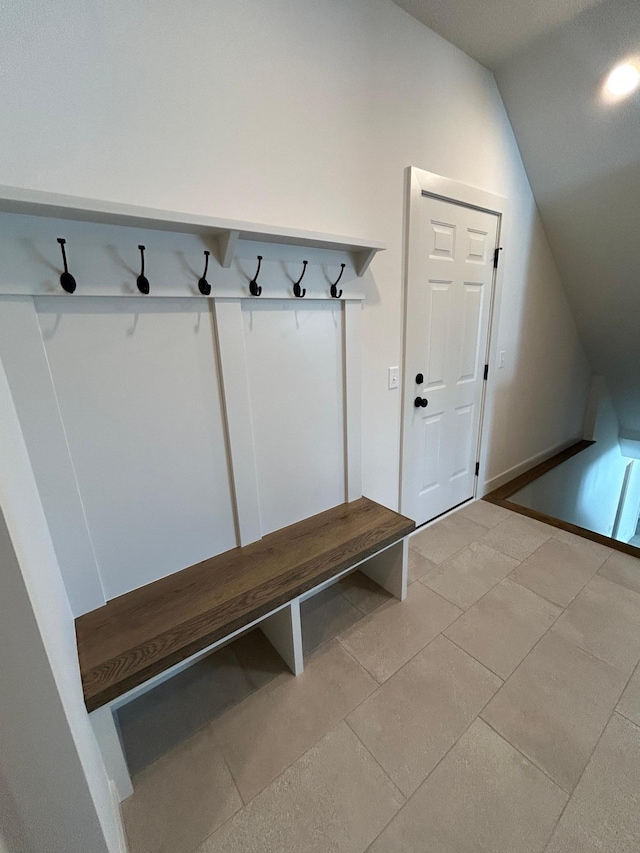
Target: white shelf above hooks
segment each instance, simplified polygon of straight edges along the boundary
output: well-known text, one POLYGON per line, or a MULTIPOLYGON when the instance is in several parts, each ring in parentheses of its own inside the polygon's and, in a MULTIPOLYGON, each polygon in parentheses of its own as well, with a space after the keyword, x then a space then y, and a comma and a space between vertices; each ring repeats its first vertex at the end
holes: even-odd
POLYGON ((219 264, 226 269, 231 268, 240 240, 347 252, 352 256, 354 268, 358 278, 364 275, 376 253, 386 248, 385 244, 293 228, 277 227, 159 209, 0 185, 0 212, 109 225, 206 235, 217 238, 219 264))

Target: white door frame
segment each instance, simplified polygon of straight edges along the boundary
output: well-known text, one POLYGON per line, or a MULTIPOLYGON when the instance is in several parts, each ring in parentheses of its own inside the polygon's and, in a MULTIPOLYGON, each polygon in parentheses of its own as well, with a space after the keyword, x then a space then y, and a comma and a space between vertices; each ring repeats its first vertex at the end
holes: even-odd
MULTIPOLYGON (((503 250, 507 243, 508 199, 463 183, 414 167, 407 167, 405 171, 406 179, 406 210, 404 280, 402 299, 403 333, 403 366, 400 461, 399 500, 400 511, 404 512, 402 497, 403 487, 405 431, 408 427, 406 422, 407 394, 413 394, 413 383, 409 383, 406 376, 407 356, 407 314, 408 290, 419 247, 419 206, 424 195, 487 212, 498 216, 498 243, 503 250)), ((488 378, 484 385, 480 420, 478 453, 479 471, 474 487, 474 498, 483 497, 486 487, 486 472, 490 426, 491 402, 496 389, 495 372, 497 361, 499 316, 504 276, 505 263, 502 257, 495 274, 490 308, 486 362, 489 366, 488 378)))

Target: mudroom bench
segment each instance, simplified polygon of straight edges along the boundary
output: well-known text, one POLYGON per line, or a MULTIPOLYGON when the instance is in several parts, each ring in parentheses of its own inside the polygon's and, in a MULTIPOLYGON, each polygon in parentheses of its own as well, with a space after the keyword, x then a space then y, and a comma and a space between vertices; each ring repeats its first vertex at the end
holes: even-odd
POLYGON ((113 711, 255 626, 260 629, 296 676, 303 671, 302 630, 299 604, 357 568, 400 600, 407 595, 407 536, 415 528, 414 522, 364 497, 331 509, 270 534, 249 545, 228 551, 109 601, 106 605, 79 617, 75 623, 84 696, 110 777, 114 780, 120 800, 128 796, 132 789, 113 711))

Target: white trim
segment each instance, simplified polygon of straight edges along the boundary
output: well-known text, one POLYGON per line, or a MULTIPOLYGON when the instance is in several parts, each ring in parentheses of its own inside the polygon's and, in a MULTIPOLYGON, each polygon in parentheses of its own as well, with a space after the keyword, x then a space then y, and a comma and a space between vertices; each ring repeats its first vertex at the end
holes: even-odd
MULTIPOLYGON (((629 488, 630 481, 634 466, 637 460, 630 460, 627 464, 625 468, 621 490, 613 526, 610 538, 619 539, 619 532, 620 524, 624 510, 629 488)), ((634 516, 637 524, 638 514, 634 516)))
POLYGON ((359 318, 361 307, 358 302, 345 300, 343 304, 343 356, 344 402, 345 464, 345 483, 346 501, 350 502, 362 497, 362 432, 361 367, 360 327, 359 318))
POLYGON ((30 296, 0 298, 0 358, 10 387, 59 563, 73 615, 77 616, 102 606, 106 601, 94 548, 59 406, 58 399, 42 337, 34 301, 30 296))
POLYGON ((408 587, 408 536, 403 539, 371 557, 361 566, 360 571, 378 585, 390 593, 399 600, 402 601, 406 599, 408 587))
POLYGON ((108 704, 88 714, 101 753, 106 770, 108 779, 114 783, 119 803, 128 798, 133 792, 133 787, 118 728, 118 724, 113 710, 108 704))
POLYGON ((231 482, 239 545, 244 546, 262 538, 256 458, 251 413, 251 407, 241 302, 240 300, 216 300, 214 304, 214 320, 218 349, 219 379, 223 397, 231 476, 231 482))
POLYGON ((220 246, 222 266, 230 266, 238 240, 250 240, 346 251, 353 254, 357 276, 363 276, 374 254, 387 248, 383 243, 317 232, 224 219, 197 214, 150 208, 110 201, 92 199, 9 186, 0 186, 0 211, 10 213, 142 228, 223 236, 220 246))
POLYGON ((292 672, 296 676, 302 673, 304 667, 303 656, 302 635, 299 600, 296 598, 275 613, 260 622, 258 627, 292 672))
POLYGON ((561 442, 539 453, 532 456, 527 459, 485 482, 483 486, 478 489, 482 492, 478 496, 479 498, 504 485, 516 477, 528 471, 532 468, 541 463, 546 461, 558 453, 567 449, 583 439, 580 435, 569 440, 561 442))
MULTIPOLYGON (((509 217, 509 203, 507 199, 472 186, 414 167, 406 167, 406 205, 404 283, 403 298, 403 374, 400 453, 399 504, 402 512, 404 438, 407 403, 406 395, 410 393, 410 384, 406 375, 407 355, 407 295, 410 269, 409 258, 411 245, 415 245, 417 238, 417 216, 412 214, 425 194, 446 201, 473 208, 496 215, 498 219, 497 242, 505 254, 507 244, 507 224, 509 217)), ((488 379, 484 384, 479 431, 478 448, 479 473, 475 480, 474 497, 479 497, 480 485, 484 480, 488 458, 488 435, 490 426, 487 412, 491 410, 496 385, 494 376, 497 360, 499 317, 504 277, 505 263, 501 261, 494 275, 487 343, 486 363, 489 367, 488 379)))
POLYGON ((119 847, 119 853, 129 853, 129 849, 126 837, 123 818, 117 788, 113 780, 109 780, 109 784, 113 809, 115 817, 117 836, 117 840, 119 847))
POLYGON ((236 230, 230 230, 221 234, 218 241, 219 245, 220 255, 219 259, 222 267, 226 269, 230 268, 233 260, 240 232, 236 230))

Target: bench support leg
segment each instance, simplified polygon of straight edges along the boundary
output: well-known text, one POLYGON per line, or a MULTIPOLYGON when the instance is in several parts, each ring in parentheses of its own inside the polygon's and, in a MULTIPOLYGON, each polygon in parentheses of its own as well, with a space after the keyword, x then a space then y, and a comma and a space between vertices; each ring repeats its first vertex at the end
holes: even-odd
POLYGON ((286 606, 262 621, 258 626, 294 674, 299 675, 303 670, 302 638, 299 601, 295 599, 286 606))
POLYGON ((404 539, 387 548, 364 562, 359 566, 359 570, 377 584, 402 601, 406 598, 408 582, 408 538, 404 539))
POLYGON ((104 762, 108 777, 114 783, 120 803, 134 792, 119 734, 117 721, 113 712, 109 706, 103 706, 89 715, 104 762))

